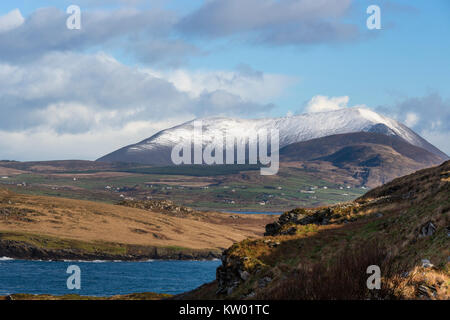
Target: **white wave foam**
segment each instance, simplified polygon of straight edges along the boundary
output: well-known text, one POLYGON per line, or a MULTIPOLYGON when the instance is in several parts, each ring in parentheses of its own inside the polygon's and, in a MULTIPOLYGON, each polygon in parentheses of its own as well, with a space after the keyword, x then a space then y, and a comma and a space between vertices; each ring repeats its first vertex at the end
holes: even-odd
POLYGON ((6 261, 15 260, 13 258, 5 257, 0 257, 0 261, 6 261))
MULTIPOLYGON (((103 260, 63 260, 63 262, 76 263, 102 263, 111 262, 113 261, 103 260)), ((114 262, 116 262, 115 260, 114 262)))

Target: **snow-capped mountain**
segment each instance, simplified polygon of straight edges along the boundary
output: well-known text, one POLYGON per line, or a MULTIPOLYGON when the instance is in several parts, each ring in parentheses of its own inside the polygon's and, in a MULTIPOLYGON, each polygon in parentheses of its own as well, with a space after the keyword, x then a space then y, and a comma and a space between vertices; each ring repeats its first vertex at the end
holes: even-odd
POLYGON ((212 143, 215 137, 222 136, 242 138, 248 137, 262 129, 266 129, 269 133, 271 129, 279 129, 280 148, 295 143, 337 134, 360 132, 371 132, 400 137, 409 143, 427 150, 447 160, 447 155, 429 143, 403 124, 365 108, 348 108, 328 112, 312 113, 276 118, 252 119, 245 119, 221 117, 212 117, 193 120, 172 128, 164 130, 136 144, 130 145, 102 157, 97 161, 106 161, 131 162, 162 165, 173 165, 170 155, 173 147, 182 142, 192 135, 195 121, 201 121, 203 140, 204 145, 212 143))

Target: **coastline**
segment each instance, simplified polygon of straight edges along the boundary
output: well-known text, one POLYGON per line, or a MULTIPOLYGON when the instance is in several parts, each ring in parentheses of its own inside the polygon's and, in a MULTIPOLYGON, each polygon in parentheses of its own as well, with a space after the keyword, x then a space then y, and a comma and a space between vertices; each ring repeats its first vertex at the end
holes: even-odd
POLYGON ((75 294, 58 295, 38 294, 25 294, 27 293, 13 294, 0 296, 0 301, 27 300, 71 300, 75 301, 84 300, 163 300, 172 299, 174 295, 149 292, 144 292, 142 293, 135 293, 120 295, 106 296, 108 297, 98 296, 86 296, 75 294))
POLYGON ((160 260, 209 260, 220 259, 223 251, 216 249, 193 249, 177 247, 163 247, 134 245, 112 244, 116 246, 117 252, 110 252, 113 250, 103 251, 89 248, 84 250, 79 248, 59 248, 41 247, 22 241, 0 239, 0 257, 22 260, 61 261, 85 261, 89 262, 98 261, 105 261, 109 262, 120 261, 137 261, 160 260))

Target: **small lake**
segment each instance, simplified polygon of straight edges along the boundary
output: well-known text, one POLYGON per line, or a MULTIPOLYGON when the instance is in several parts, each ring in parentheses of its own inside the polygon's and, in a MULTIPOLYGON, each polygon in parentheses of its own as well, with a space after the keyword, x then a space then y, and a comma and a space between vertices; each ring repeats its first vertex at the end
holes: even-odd
POLYGON ((218 260, 206 261, 176 261, 152 260, 144 262, 80 262, 76 261, 64 262, 14 260, 0 257, 0 295, 18 293, 63 295, 66 294, 74 294, 94 296, 110 296, 120 294, 147 292, 177 294, 194 289, 215 279, 216 268, 222 263, 218 260), (68 290, 67 285, 67 279, 72 275, 65 272, 70 265, 75 265, 79 267, 81 272, 81 290, 68 290))
POLYGON ((284 213, 282 212, 272 212, 254 211, 223 211, 226 213, 244 214, 259 214, 276 215, 280 215, 284 213))

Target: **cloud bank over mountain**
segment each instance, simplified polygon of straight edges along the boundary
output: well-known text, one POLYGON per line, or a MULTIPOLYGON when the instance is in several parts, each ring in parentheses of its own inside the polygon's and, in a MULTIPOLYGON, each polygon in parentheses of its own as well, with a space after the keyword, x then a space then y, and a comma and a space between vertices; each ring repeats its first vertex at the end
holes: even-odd
MULTIPOLYGON (((210 55, 221 54, 224 48, 245 44, 252 48, 268 47, 303 46, 347 44, 364 38, 364 25, 356 24, 350 17, 357 2, 350 0, 286 0, 206 1, 189 10, 179 10, 163 5, 146 6, 145 1, 133 0, 102 1, 82 1, 82 30, 70 30, 66 28, 67 12, 57 7, 38 8, 26 14, 17 9, 4 13, 0 18, 0 147, 0 158, 20 159, 81 158, 94 159, 103 153, 149 136, 162 129, 198 117, 217 115, 254 118, 285 114, 286 110, 280 110, 280 100, 293 110, 302 103, 290 99, 283 100, 283 96, 298 84, 308 80, 295 73, 260 70, 247 64, 259 60, 249 48, 243 63, 231 65, 225 60, 219 64, 211 63, 210 55), (205 57, 204 68, 188 63, 194 58, 205 57), (215 41, 215 46, 207 44, 215 41)), ((448 101, 436 94, 421 98, 410 98, 393 106, 388 106, 386 113, 409 125, 450 153, 448 101)), ((353 107, 350 94, 344 91, 333 96, 321 88, 317 88, 319 95, 313 96, 301 111, 316 112, 353 107)), ((265 61, 264 66, 270 66, 272 61, 265 61)))
MULTIPOLYGON (((350 98, 349 96, 333 97, 329 97, 321 95, 315 95, 311 100, 307 102, 303 110, 310 113, 331 111, 343 109, 349 107, 348 105, 350 98)), ((364 105, 357 105, 351 107, 367 107, 364 105)))
POLYGON ((390 115, 409 126, 415 130, 431 142, 436 145, 442 146, 443 151, 450 155, 450 146, 447 141, 450 141, 450 99, 444 99, 439 93, 433 92, 421 97, 406 97, 397 102, 395 105, 387 106, 379 106, 376 110, 390 115))
POLYGON ((262 115, 275 107, 272 103, 263 103, 280 94, 285 86, 293 80, 289 77, 260 73, 259 76, 239 71, 211 71, 199 73, 191 73, 185 70, 167 74, 162 74, 146 68, 132 67, 122 64, 109 55, 103 53, 87 55, 68 53, 50 53, 33 62, 18 64, 0 63, 0 95, 3 115, 0 119, 0 147, 4 150, 15 150, 16 145, 28 145, 28 149, 18 153, 11 152, 10 156, 17 154, 32 154, 38 158, 45 159, 54 146, 65 143, 55 143, 55 140, 64 141, 68 144, 85 146, 81 153, 85 158, 94 159, 99 153, 98 146, 105 147, 104 152, 118 147, 121 142, 130 143, 164 128, 161 124, 172 125, 192 119, 199 116, 239 114, 245 116, 262 115), (252 99, 250 93, 261 93, 264 98, 252 99), (112 139, 122 134, 126 139, 112 139), (136 125, 139 130, 129 130, 136 125), (102 137, 93 139, 93 134, 102 137), (81 143, 72 144, 73 140, 81 143))

